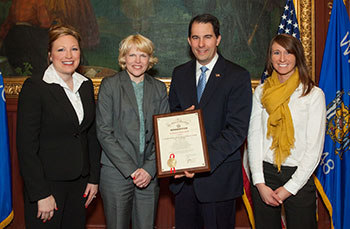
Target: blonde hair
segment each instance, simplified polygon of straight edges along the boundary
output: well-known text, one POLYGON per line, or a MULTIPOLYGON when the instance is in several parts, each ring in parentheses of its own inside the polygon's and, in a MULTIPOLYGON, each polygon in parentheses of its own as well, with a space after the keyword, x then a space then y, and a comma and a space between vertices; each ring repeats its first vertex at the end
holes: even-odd
POLYGON ((131 35, 122 40, 119 46, 119 53, 118 60, 120 67, 124 70, 126 67, 126 62, 125 57, 134 45, 135 46, 137 50, 138 50, 147 54, 150 56, 149 64, 147 70, 151 69, 158 61, 158 59, 153 55, 154 53, 154 46, 151 40, 139 34, 135 34, 137 35, 131 35))

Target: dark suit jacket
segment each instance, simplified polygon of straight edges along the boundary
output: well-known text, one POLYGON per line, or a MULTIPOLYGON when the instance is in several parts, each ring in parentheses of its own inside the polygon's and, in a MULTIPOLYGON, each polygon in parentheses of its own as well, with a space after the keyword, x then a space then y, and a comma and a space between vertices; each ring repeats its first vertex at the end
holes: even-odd
MULTIPOLYGON (((194 104, 196 109, 201 109, 202 111, 207 141, 211 171, 207 173, 200 173, 196 174, 193 180, 194 190, 199 201, 204 202, 214 202, 223 201, 235 198, 242 195, 243 191, 242 172, 240 149, 247 135, 248 128, 251 110, 251 99, 252 97, 251 84, 249 73, 243 68, 225 59, 220 55, 212 71, 199 103, 197 102, 196 83, 196 61, 194 60, 188 62, 175 68, 173 72, 169 97, 170 109, 172 112, 177 111, 182 111, 194 104)), ((170 188, 175 195, 181 190, 185 178, 177 180, 173 179, 170 184, 170 188)))
POLYGON ((100 163, 100 147, 96 137, 95 114, 95 106, 92 81, 90 80, 83 82, 79 90, 84 110, 84 118, 80 126, 74 109, 65 93, 63 88, 57 84, 47 84, 41 79, 28 78, 24 83, 19 96, 18 105, 17 130, 17 147, 20 170, 24 179, 25 189, 31 201, 36 201, 52 194, 49 188, 48 181, 65 181, 77 179, 81 175, 89 175, 88 183, 98 183, 99 179, 100 163))
POLYGON ((168 113, 169 109, 166 88, 165 84, 147 74, 144 75, 143 109, 145 132, 145 146, 144 153, 140 154, 139 145, 140 147, 140 138, 139 115, 137 102, 131 79, 126 71, 124 70, 111 77, 103 79, 100 88, 98 99, 96 115, 98 137, 103 149, 101 160, 101 164, 117 168, 122 173, 125 178, 129 177, 136 169, 141 168, 145 169, 154 178, 156 173, 155 150, 153 128, 153 115, 157 114, 168 113))

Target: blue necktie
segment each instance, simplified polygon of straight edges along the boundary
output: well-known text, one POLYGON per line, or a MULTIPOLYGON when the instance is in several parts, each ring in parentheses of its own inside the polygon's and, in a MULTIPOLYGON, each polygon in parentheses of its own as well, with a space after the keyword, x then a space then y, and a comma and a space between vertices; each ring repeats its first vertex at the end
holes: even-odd
POLYGON ((197 87, 197 93, 198 103, 199 103, 203 92, 206 84, 206 71, 209 69, 205 66, 203 66, 199 69, 201 69, 201 75, 200 75, 197 87))

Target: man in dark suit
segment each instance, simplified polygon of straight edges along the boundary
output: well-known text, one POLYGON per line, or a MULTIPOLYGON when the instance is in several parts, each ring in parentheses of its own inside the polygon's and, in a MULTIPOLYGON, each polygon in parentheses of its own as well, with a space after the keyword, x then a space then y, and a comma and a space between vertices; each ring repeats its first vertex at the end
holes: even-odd
POLYGON ((187 172, 183 175, 177 175, 171 181, 170 188, 175 195, 175 218, 176 228, 234 228, 235 220, 235 198, 240 197, 243 191, 240 149, 247 135, 249 121, 251 109, 251 101, 252 93, 249 73, 243 68, 227 60, 216 51, 221 39, 219 22, 217 18, 209 14, 203 14, 193 18, 189 25, 188 42, 196 59, 174 68, 169 97, 170 108, 172 112, 188 109, 201 109, 202 111, 211 168, 210 172, 196 174, 187 172))

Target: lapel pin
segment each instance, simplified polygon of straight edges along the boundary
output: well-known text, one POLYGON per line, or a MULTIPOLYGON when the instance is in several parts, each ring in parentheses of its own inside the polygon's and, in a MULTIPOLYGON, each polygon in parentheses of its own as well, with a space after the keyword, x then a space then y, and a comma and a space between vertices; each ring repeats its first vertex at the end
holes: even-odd
POLYGON ((214 75, 217 77, 221 77, 221 75, 217 73, 214 75))

